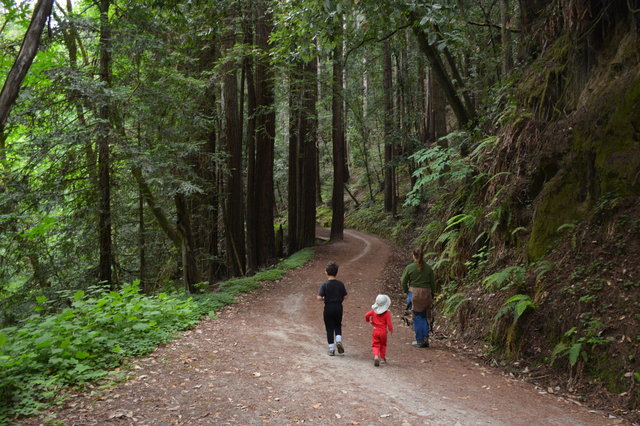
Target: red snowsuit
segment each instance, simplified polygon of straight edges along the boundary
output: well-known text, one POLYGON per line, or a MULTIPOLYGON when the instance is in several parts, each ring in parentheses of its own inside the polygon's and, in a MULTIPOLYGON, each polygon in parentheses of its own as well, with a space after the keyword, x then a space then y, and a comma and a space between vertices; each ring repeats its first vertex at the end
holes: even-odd
POLYGON ((391 332, 393 332, 393 328, 389 311, 385 311, 384 313, 380 314, 375 313, 373 310, 371 310, 365 314, 365 321, 373 325, 374 329, 372 333, 372 349, 374 357, 378 357, 382 359, 386 359, 387 335, 387 329, 391 332))

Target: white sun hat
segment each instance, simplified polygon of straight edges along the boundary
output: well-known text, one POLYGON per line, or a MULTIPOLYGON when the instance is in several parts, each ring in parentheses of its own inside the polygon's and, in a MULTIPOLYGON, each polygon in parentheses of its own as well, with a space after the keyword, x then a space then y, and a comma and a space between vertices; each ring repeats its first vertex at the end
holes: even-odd
POLYGON ((381 314, 388 310, 389 307, 391 303, 390 297, 384 294, 379 294, 376 298, 375 302, 372 306, 373 311, 377 314, 381 314))

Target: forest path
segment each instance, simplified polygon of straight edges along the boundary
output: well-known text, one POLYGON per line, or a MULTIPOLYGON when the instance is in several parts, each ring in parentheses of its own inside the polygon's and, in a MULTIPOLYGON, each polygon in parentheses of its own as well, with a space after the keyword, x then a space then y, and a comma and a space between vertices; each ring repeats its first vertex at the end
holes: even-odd
MULTIPOLYGON (((394 316, 395 333, 389 337, 388 364, 374 368, 370 347, 371 327, 364 322, 364 316, 383 287, 381 279, 392 249, 385 241, 360 232, 347 231, 343 242, 328 243, 317 248, 315 258, 302 268, 290 272, 280 281, 266 284, 259 290, 241 297, 239 303, 223 308, 217 320, 206 319, 179 339, 137 361, 131 379, 111 389, 75 396, 56 412, 56 420, 66 425, 113 424, 171 425, 176 424, 283 424, 492 425, 602 425, 611 422, 607 417, 551 395, 538 393, 532 386, 480 365, 447 349, 441 341, 435 340, 429 349, 411 347, 412 333, 396 316, 402 312, 402 301, 394 300, 390 310, 394 316), (321 303, 314 298, 324 278, 324 265, 333 260, 340 265, 339 278, 345 282, 349 295, 346 301, 343 327, 345 355, 328 357, 321 303)), ((25 424, 42 423, 37 419, 29 419, 25 424)))

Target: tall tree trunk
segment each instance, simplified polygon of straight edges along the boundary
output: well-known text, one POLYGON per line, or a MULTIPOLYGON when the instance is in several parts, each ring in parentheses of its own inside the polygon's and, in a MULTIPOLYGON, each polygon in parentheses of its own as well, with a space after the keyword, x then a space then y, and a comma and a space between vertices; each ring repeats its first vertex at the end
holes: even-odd
POLYGON ((256 96, 257 106, 256 129, 256 157, 255 194, 257 203, 256 208, 256 237, 257 242, 255 254, 258 265, 265 265, 275 254, 274 213, 275 202, 273 177, 275 130, 275 102, 273 82, 273 71, 269 62, 269 46, 268 41, 272 26, 271 16, 265 0, 257 2, 256 43, 263 53, 262 57, 256 64, 256 96))
POLYGON ((144 179, 140 168, 136 166, 132 168, 132 175, 138 185, 140 191, 160 227, 171 241, 177 250, 181 247, 181 239, 177 230, 173 227, 163 211, 157 204, 150 187, 149 186, 144 179))
POLYGON ((439 141, 439 139, 447 134, 446 123, 446 117, 445 98, 438 81, 434 76, 433 70, 429 70, 428 77, 428 114, 427 137, 428 143, 431 144, 438 142, 439 146, 447 147, 447 141, 439 141))
MULTIPOLYGON (((342 240, 344 235, 344 194, 345 172, 345 155, 343 97, 343 44, 338 42, 333 52, 332 100, 332 130, 333 152, 333 180, 332 203, 332 222, 330 234, 330 240, 342 240)), ((338 31, 338 35, 342 33, 342 20, 336 27, 338 31)))
POLYGON ((47 19, 51 13, 53 4, 53 0, 39 0, 34 7, 34 10, 30 24, 26 32, 20 49, 16 59, 5 79, 0 96, 0 162, 6 158, 6 148, 5 144, 6 140, 5 129, 9 114, 18 96, 21 85, 36 55, 40 43, 40 39, 47 19))
MULTIPOLYGON (((254 60, 252 56, 248 55, 243 60, 244 71, 247 89, 247 127, 246 131, 247 173, 246 208, 247 254, 248 270, 253 271, 257 270, 259 264, 258 260, 257 249, 258 244, 257 223, 259 217, 257 203, 258 199, 256 189, 256 120, 258 112, 257 109, 256 82, 254 74, 254 60)), ((252 46, 254 42, 253 31, 254 21, 245 23, 245 43, 252 46)))
POLYGON ((175 201, 177 216, 177 229, 181 237, 181 251, 182 257, 183 279, 186 291, 193 294, 197 292, 196 284, 200 282, 200 278, 197 265, 197 260, 190 214, 189 208, 185 195, 180 193, 175 196, 175 201))
POLYGON ((303 91, 304 95, 302 107, 305 132, 302 137, 302 148, 301 181, 300 196, 301 200, 299 241, 302 247, 312 246, 315 242, 316 204, 316 176, 318 175, 317 132, 318 123, 316 105, 318 99, 317 84, 317 59, 313 58, 305 64, 303 78, 303 91))
MULTIPOLYGON (((219 238, 219 212, 220 192, 217 184, 219 172, 216 164, 210 159, 210 165, 208 168, 208 182, 212 189, 207 194, 209 209, 209 218, 210 228, 208 235, 207 251, 209 259, 207 274, 207 281, 212 285, 220 275, 221 262, 219 260, 218 242, 219 238)), ((217 149, 217 135, 215 127, 213 125, 208 136, 208 152, 212 155, 216 153, 217 149)), ((215 97, 213 89, 210 92, 212 111, 215 115, 215 97)))
MULTIPOLYGON (((113 254, 112 250, 111 195, 110 168, 110 146, 112 111, 110 97, 105 89, 103 103, 98 112, 101 122, 98 127, 98 181, 99 203, 98 225, 99 243, 99 281, 113 288, 112 275, 113 254)), ((111 85, 111 51, 112 47, 111 32, 108 14, 110 6, 110 0, 100 0, 100 63, 99 70, 100 80, 107 90, 111 85)))
POLYGON ((146 251, 146 234, 144 208, 144 198, 141 190, 139 188, 138 203, 138 237, 139 259, 139 278, 142 290, 146 293, 150 292, 149 284, 147 280, 146 251))
MULTIPOLYGON (((226 201, 224 212, 226 232, 227 254, 227 263, 232 274, 236 276, 245 274, 246 260, 246 252, 244 224, 244 212, 242 166, 242 123, 239 116, 237 79, 236 65, 231 58, 226 57, 223 69, 223 88, 225 124, 225 130, 227 161, 227 172, 225 189, 226 201)), ((235 33, 233 27, 233 21, 230 17, 225 24, 227 28, 223 37, 223 56, 229 56, 235 43, 235 33)))
POLYGON ((392 66, 392 59, 390 43, 386 39, 383 49, 383 85, 384 107, 384 204, 385 211, 394 214, 395 212, 395 190, 394 186, 395 180, 395 169, 393 165, 394 153, 394 120, 393 97, 392 66))
POLYGON ((313 245, 315 241, 315 232, 317 180, 317 115, 315 106, 317 101, 317 60, 314 58, 306 63, 298 65, 291 77, 290 128, 289 169, 289 251, 293 252, 305 247, 313 245))
MULTIPOLYGON (((206 143, 201 145, 195 163, 196 172, 202 183, 203 193, 192 197, 192 202, 197 207, 193 209, 195 221, 193 228, 195 233, 194 238, 197 251, 202 278, 212 285, 220 276, 221 264, 218 251, 218 230, 219 194, 217 186, 218 163, 215 159, 218 135, 216 123, 212 123, 204 132, 202 136, 206 143)), ((217 82, 213 79, 207 83, 201 105, 203 116, 209 117, 212 122, 218 118, 216 98, 217 82)), ((206 40, 204 45, 199 49, 200 53, 198 69, 200 73, 210 71, 212 66, 219 58, 218 45, 212 40, 206 40)))
MULTIPOLYGON (((415 24, 413 31, 418 41, 419 48, 425 55, 439 82, 449 104, 451 106, 460 127, 466 127, 475 117, 475 112, 472 110, 468 110, 460 98, 447 72, 441 57, 436 47, 429 42, 428 38, 423 29, 415 24)), ((408 15, 412 22, 419 22, 418 16, 414 11, 408 15)))
MULTIPOLYGON (((139 260, 139 278, 143 292, 149 293, 151 289, 147 280, 146 248, 146 230, 144 206, 144 196, 142 187, 138 183, 138 238, 139 260)), ((138 121, 137 126, 137 139, 140 147, 142 139, 140 123, 138 121)))
POLYGON ((289 253, 297 252, 301 247, 298 233, 299 229, 298 221, 300 220, 300 190, 299 190, 301 179, 300 173, 301 139, 304 133, 302 111, 302 102, 303 92, 302 83, 303 65, 299 62, 294 69, 290 72, 289 83, 289 139, 288 162, 289 166, 288 171, 288 238, 287 245, 289 253))
POLYGON ((501 31, 502 49, 502 73, 504 77, 510 72, 513 67, 512 41, 510 24, 511 20, 511 11, 510 0, 500 0, 501 31))

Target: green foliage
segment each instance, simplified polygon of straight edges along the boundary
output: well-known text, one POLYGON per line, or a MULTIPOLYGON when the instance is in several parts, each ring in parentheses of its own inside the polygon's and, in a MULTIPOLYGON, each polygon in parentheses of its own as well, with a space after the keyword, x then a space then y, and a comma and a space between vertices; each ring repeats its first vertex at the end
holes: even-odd
POLYGON ((531 264, 534 273, 537 281, 538 280, 542 279, 546 274, 550 272, 554 269, 554 265, 551 261, 545 260, 541 260, 531 264))
POLYGON ((589 318, 589 315, 582 315, 586 320, 581 328, 577 327, 573 327, 565 332, 560 342, 555 345, 551 355, 551 360, 552 364, 558 358, 567 358, 570 369, 573 369, 580 360, 584 363, 588 362, 592 353, 596 347, 609 343, 612 339, 601 337, 604 330, 604 325, 599 319, 589 318))
MULTIPOLYGON (((189 327, 198 320, 196 305, 189 299, 185 300, 164 294, 153 297, 140 295, 138 282, 125 286, 120 292, 112 291, 97 297, 88 297, 81 291, 75 293, 69 308, 56 315, 49 316, 33 315, 19 327, 4 328, 0 333, 0 390, 1 403, 0 417, 18 414, 31 414, 61 387, 78 385, 106 376, 106 370, 115 366, 125 357, 147 353, 161 343, 168 341, 176 331, 189 327)), ((39 300, 39 306, 46 302, 44 298, 39 300)))
POLYGON ((324 227, 330 227, 332 220, 332 211, 328 206, 321 205, 316 208, 316 219, 319 224, 324 227))
POLYGON ((445 317, 451 317, 457 310, 465 301, 469 300, 464 293, 456 293, 448 296, 442 302, 442 315, 445 317))
MULTIPOLYGON (((169 341, 176 332, 190 327, 206 314, 214 317, 216 311, 228 304, 234 303, 237 295, 258 288, 261 282, 280 279, 285 272, 302 266, 313 257, 314 249, 306 248, 281 261, 276 268, 262 271, 253 276, 229 280, 220 284, 220 291, 190 297, 184 293, 147 296, 140 294, 138 282, 124 286, 121 291, 102 292, 98 286, 82 290, 66 292, 70 307, 58 314, 49 316, 34 314, 19 327, 10 327, 0 331, 0 419, 13 415, 25 415, 35 413, 62 387, 80 385, 104 377, 109 369, 117 365, 125 358, 150 352, 159 344, 169 341)), ((36 311, 44 311, 49 299, 43 296, 37 296, 36 311)))
POLYGON ((505 290, 520 285, 524 282, 526 271, 526 269, 520 266, 509 266, 500 271, 489 276, 483 279, 482 283, 486 291, 505 290))
MULTIPOLYGON (((443 181, 450 183, 454 182, 458 182, 463 179, 474 170, 466 158, 461 158, 457 149, 451 148, 445 148, 438 145, 431 147, 418 150, 409 157, 418 164, 424 164, 414 171, 413 175, 416 179, 412 189, 408 194, 404 203, 407 206, 418 206, 422 200, 422 193, 429 185, 443 181)), ((443 138, 455 137, 459 132, 455 134, 449 134, 443 138)))
POLYGON ((570 229, 572 230, 576 228, 576 225, 572 223, 567 223, 560 225, 557 229, 558 233, 566 229, 570 229))
POLYGON ((536 304, 532 301, 530 296, 522 294, 516 294, 508 299, 500 310, 496 315, 494 319, 497 320, 509 312, 513 312, 513 324, 516 324, 521 316, 529 309, 532 310, 536 309, 536 304))
POLYGON ((261 271, 250 277, 245 277, 233 278, 219 284, 221 290, 231 295, 235 295, 253 290, 259 287, 261 282, 272 281, 279 280, 288 270, 297 268, 303 266, 313 255, 313 249, 309 248, 305 248, 295 253, 290 257, 280 262, 276 267, 266 270, 261 271))
POLYGON ((289 257, 280 262, 281 267, 287 270, 296 269, 301 267, 313 258, 314 252, 313 248, 306 248, 298 251, 293 254, 289 257))
POLYGON ((379 205, 362 206, 354 211, 348 213, 345 218, 345 226, 349 228, 365 231, 393 241, 398 242, 398 238, 402 236, 405 231, 414 224, 409 217, 402 220, 396 220, 379 205))

